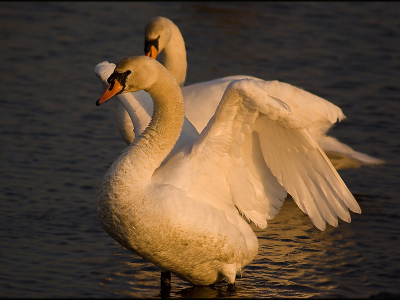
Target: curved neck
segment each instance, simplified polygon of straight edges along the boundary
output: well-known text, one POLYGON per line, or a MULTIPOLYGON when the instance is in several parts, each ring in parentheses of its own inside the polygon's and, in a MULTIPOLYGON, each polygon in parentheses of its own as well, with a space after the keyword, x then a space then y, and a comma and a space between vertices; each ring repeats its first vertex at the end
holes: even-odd
POLYGON ((167 70, 162 69, 158 79, 151 87, 145 90, 152 96, 154 104, 154 108, 152 120, 140 137, 136 138, 132 144, 124 151, 116 162, 119 166, 115 166, 117 169, 115 173, 119 173, 123 176, 127 176, 126 172, 127 164, 129 168, 133 166, 134 170, 130 175, 143 180, 150 180, 156 168, 157 169, 172 150, 181 133, 184 120, 184 103, 182 93, 174 78, 169 74, 167 70))
POLYGON ((185 81, 187 69, 187 61, 185 45, 184 40, 181 33, 179 29, 175 24, 171 22, 170 26, 171 30, 171 35, 170 39, 162 51, 163 54, 162 63, 169 72, 174 76, 178 83, 182 87, 185 81))

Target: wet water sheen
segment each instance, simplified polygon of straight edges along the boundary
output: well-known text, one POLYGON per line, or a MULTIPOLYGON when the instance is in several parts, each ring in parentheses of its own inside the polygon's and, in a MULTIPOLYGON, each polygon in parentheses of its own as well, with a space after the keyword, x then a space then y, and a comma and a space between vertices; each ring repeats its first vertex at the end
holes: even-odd
POLYGON ((97 218, 97 199, 100 183, 109 166, 126 146, 120 136, 115 123, 116 100, 97 108, 94 103, 102 92, 100 83, 93 73, 94 65, 104 60, 115 62, 127 56, 142 54, 144 26, 151 17, 159 15, 171 18, 180 28, 185 39, 188 53, 188 84, 229 75, 245 74, 267 79, 277 79, 303 88, 327 99, 342 108, 347 118, 331 131, 332 135, 358 150, 388 161, 384 166, 339 171, 341 176, 360 203, 362 215, 352 214, 351 224, 340 222, 337 228, 328 227, 324 232, 318 231, 290 198, 286 201, 280 213, 265 230, 256 229, 260 244, 259 254, 238 278, 236 292, 228 295, 225 282, 209 287, 195 287, 173 276, 171 293, 162 296, 184 297, 368 297, 381 293, 399 294, 400 268, 400 203, 398 198, 400 167, 400 99, 399 94, 400 56, 399 52, 400 4, 371 2, 307 3, 176 3, 38 2, 0 2, 0 56, 1 60, 0 101, 0 297, 160 297, 159 273, 156 267, 121 247, 104 232, 97 218))

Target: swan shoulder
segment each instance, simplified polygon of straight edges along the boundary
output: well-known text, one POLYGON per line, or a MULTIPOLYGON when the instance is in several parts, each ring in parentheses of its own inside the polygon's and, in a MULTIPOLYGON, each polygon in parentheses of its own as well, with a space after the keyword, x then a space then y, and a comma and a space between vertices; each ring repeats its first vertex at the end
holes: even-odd
POLYGON ((185 101, 185 114, 188 119, 196 128, 199 133, 205 128, 209 120, 213 115, 228 84, 235 80, 238 80, 246 78, 257 80, 262 80, 251 76, 241 75, 237 75, 235 76, 230 76, 193 84, 182 87, 182 91, 185 101))

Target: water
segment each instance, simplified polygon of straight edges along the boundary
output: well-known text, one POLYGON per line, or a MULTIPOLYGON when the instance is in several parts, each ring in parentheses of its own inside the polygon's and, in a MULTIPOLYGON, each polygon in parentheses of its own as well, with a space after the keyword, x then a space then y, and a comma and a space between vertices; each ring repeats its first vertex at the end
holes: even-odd
POLYGON ((384 292, 399 295, 400 265, 400 205, 398 200, 400 167, 399 153, 400 147, 400 102, 398 82, 400 71, 399 37, 400 31, 400 4, 371 2, 309 3, 136 3, 0 2, 1 107, 0 114, 1 163, 0 172, 0 297, 160 297, 159 273, 156 267, 131 253, 114 242, 102 229, 96 215, 99 184, 109 166, 126 146, 120 137, 115 122, 116 100, 97 108, 94 103, 102 92, 100 83, 93 73, 94 65, 104 60, 115 62, 127 56, 142 54, 144 26, 151 17, 161 15, 172 19, 180 28, 185 39, 188 53, 188 74, 186 84, 237 74, 247 74, 266 79, 276 79, 298 86, 327 99, 342 108, 347 118, 332 130, 330 134, 358 150, 388 161, 384 166, 339 171, 341 176, 357 199, 363 211, 361 215, 352 214, 352 224, 341 222, 337 228, 328 227, 324 232, 318 231, 290 199, 286 201, 280 213, 265 230, 256 229, 260 244, 259 254, 237 280, 237 292, 227 295, 225 283, 209 287, 195 287, 174 277, 170 294, 162 296, 185 297, 368 297, 384 292))

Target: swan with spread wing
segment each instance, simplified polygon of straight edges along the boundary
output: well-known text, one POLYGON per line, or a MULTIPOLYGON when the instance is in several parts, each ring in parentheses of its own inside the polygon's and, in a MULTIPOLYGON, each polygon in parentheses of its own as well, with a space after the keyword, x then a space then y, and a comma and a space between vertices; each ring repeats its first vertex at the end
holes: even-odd
POLYGON ((360 214, 360 208, 353 196, 325 154, 307 128, 303 120, 291 112, 287 104, 271 95, 259 86, 256 80, 246 79, 231 82, 227 87, 214 114, 202 132, 196 136, 183 135, 182 130, 185 119, 185 106, 181 89, 176 80, 159 62, 146 56, 137 56, 121 60, 109 78, 109 86, 97 102, 97 106, 116 95, 143 90, 149 93, 154 103, 154 111, 149 125, 112 164, 101 183, 98 212, 101 223, 106 232, 123 246, 161 268, 165 274, 171 272, 180 278, 197 285, 208 285, 226 279, 230 288, 234 287, 236 273, 251 262, 257 254, 258 246, 257 238, 247 221, 253 222, 261 228, 267 228, 267 222, 277 215, 289 192, 299 208, 308 215, 317 229, 324 230, 327 222, 333 226, 338 226, 338 218, 350 223, 350 210, 360 214))

